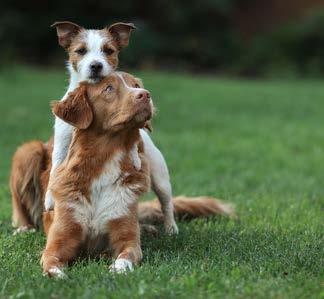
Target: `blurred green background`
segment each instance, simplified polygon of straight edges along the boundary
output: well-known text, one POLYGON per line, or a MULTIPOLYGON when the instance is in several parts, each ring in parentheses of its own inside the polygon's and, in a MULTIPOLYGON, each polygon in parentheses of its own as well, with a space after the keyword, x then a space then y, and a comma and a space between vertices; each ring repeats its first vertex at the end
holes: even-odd
POLYGON ((129 48, 124 51, 121 60, 121 68, 127 67, 147 69, 158 68, 197 72, 206 72, 254 77, 267 76, 299 76, 322 76, 324 72, 324 0, 209 0, 193 1, 175 0, 171 1, 155 0, 92 1, 60 0, 53 1, 35 0, 25 1, 14 0, 2 2, 0 12, 0 28, 1 66, 9 66, 15 63, 46 65, 61 65, 64 54, 57 44, 54 30, 49 27, 56 20, 69 20, 89 28, 99 28, 117 21, 130 21, 135 23, 138 29, 132 38, 129 48))
POLYGON ((184 298, 323 298, 324 264, 323 256, 324 164, 323 96, 324 54, 324 0, 238 0, 164 1, 160 0, 124 1, 91 0, 81 1, 11 0, 0 3, 0 110, 1 114, 0 141, 0 298, 184 298), (39 260, 45 241, 42 232, 12 236, 10 191, 8 181, 12 156, 18 145, 32 139, 47 140, 53 133, 53 119, 48 101, 61 99, 68 81, 63 65, 66 55, 57 43, 56 32, 49 25, 58 20, 69 20, 89 28, 99 28, 117 21, 134 22, 138 28, 132 35, 129 47, 121 53, 120 68, 144 79, 145 87, 152 92, 158 112, 154 121, 152 138, 164 155, 170 170, 174 194, 215 196, 235 204, 240 218, 235 221, 216 218, 185 223, 179 221, 180 235, 170 238, 162 234, 157 238, 143 237, 144 260, 140 267, 126 277, 113 277, 107 270, 107 260, 79 262, 68 269, 68 281, 51 281, 41 276, 39 260))
POLYGON ((323 256, 324 164, 323 96, 324 54, 324 0, 211 0, 189 1, 143 0, 139 1, 63 0, 13 0, 0 2, 0 110, 1 114, 0 141, 0 299, 15 298, 178 298, 266 298, 323 298, 324 264, 323 256), (58 20, 69 20, 89 28, 100 28, 117 21, 134 22, 138 28, 132 35, 129 47, 121 53, 120 68, 144 79, 145 87, 152 92, 158 112, 154 121, 152 138, 164 155, 170 170, 174 194, 215 196, 236 204, 239 220, 218 219, 198 220, 189 223, 179 222, 180 234, 171 238, 160 233, 158 239, 143 235, 144 260, 140 267, 127 276, 112 276, 107 270, 108 260, 81 260, 67 270, 69 279, 65 281, 52 281, 42 276, 39 261, 45 240, 42 232, 12 236, 10 191, 8 181, 12 156, 18 145, 32 139, 47 140, 53 133, 53 119, 48 101, 61 99, 68 81, 63 65, 66 55, 57 43, 56 32, 49 25, 58 20))

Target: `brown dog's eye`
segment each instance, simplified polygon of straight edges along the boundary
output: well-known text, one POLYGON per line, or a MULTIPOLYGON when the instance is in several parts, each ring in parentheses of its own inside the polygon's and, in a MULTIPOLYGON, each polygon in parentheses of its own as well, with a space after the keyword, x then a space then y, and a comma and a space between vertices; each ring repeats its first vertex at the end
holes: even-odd
POLYGON ((85 47, 83 47, 78 49, 75 51, 75 52, 80 55, 85 55, 87 51, 85 47))
POLYGON ((106 55, 112 55, 114 52, 114 50, 110 48, 104 48, 104 50, 103 50, 106 55))
POLYGON ((134 87, 135 88, 140 88, 140 85, 136 83, 134 87))
POLYGON ((105 88, 105 92, 112 92, 113 91, 113 87, 110 85, 109 85, 105 88))

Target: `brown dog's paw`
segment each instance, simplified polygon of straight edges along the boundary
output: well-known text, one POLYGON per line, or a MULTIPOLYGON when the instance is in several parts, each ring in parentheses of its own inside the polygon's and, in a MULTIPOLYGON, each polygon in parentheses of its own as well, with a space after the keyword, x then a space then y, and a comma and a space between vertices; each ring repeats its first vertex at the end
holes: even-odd
POLYGON ((66 279, 67 277, 63 270, 58 267, 55 266, 50 268, 47 271, 43 272, 43 276, 47 276, 51 278, 62 279, 66 279))
POLYGON ((36 232, 36 229, 32 226, 22 226, 18 227, 18 228, 14 230, 13 235, 15 235, 28 232, 36 232))
POLYGON ((133 264, 130 260, 122 258, 118 258, 110 265, 109 269, 111 273, 118 274, 126 274, 127 272, 131 272, 134 270, 133 265, 133 264))

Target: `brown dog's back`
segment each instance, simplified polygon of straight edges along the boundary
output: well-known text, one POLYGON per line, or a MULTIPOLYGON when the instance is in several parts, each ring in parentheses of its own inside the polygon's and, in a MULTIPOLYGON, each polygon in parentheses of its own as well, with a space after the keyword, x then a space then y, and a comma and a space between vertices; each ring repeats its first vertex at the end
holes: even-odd
POLYGON ((10 187, 12 195, 13 212, 12 221, 14 227, 20 227, 24 226, 29 227, 40 227, 42 224, 42 216, 43 204, 42 200, 43 192, 41 184, 41 176, 45 173, 48 163, 48 153, 47 146, 39 141, 30 141, 32 142, 26 143, 19 147, 13 157, 11 174, 10 179, 10 187))

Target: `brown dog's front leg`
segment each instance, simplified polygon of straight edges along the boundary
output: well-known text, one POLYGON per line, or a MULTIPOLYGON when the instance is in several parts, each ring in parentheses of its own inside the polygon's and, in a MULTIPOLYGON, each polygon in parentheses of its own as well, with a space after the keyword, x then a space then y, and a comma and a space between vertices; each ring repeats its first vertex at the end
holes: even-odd
POLYGON ((47 211, 43 212, 43 228, 46 235, 48 235, 49 230, 52 223, 53 223, 54 216, 54 212, 52 209, 51 211, 47 211))
POLYGON ((136 213, 129 216, 109 221, 109 233, 110 245, 114 252, 114 256, 116 259, 110 267, 110 271, 118 273, 123 273, 129 270, 132 271, 134 266, 140 262, 142 258, 142 253, 140 243, 140 233, 139 222, 138 224, 136 213))
MULTIPOLYGON (((62 268, 69 262, 76 257, 82 241, 83 235, 81 226, 77 223, 71 222, 72 217, 68 216, 66 212, 65 215, 55 215, 53 222, 50 227, 48 233, 47 238, 47 242, 46 247, 42 255, 41 262, 43 269, 43 273, 52 277, 64 278, 65 275, 62 268)), ((57 213, 57 210, 54 212, 57 213)))

